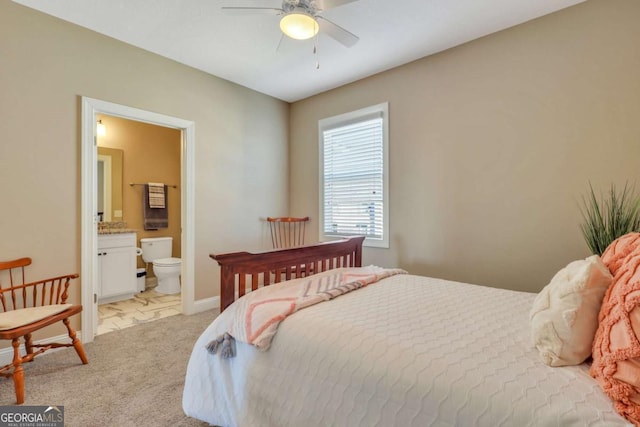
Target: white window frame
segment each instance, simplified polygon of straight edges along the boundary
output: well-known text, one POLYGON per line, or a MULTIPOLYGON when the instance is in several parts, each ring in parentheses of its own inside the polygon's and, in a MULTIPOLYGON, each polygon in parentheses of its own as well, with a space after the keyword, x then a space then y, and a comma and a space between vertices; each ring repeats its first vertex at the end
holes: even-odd
POLYGON ((376 238, 367 237, 364 242, 364 246, 382 248, 389 248, 389 204, 389 149, 388 102, 385 102, 358 110, 319 120, 319 216, 319 235, 321 241, 334 240, 348 235, 325 234, 324 229, 324 147, 324 131, 337 128, 362 121, 369 120, 374 117, 382 117, 383 169, 383 225, 382 238, 378 239, 376 238))

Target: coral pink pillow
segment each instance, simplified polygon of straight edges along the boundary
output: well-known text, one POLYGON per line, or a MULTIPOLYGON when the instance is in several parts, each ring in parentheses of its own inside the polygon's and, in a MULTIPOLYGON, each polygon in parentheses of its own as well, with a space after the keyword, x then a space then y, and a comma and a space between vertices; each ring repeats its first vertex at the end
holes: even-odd
POLYGON ((638 249, 640 245, 640 233, 630 233, 620 237, 611 243, 603 253, 601 258, 603 262, 608 268, 611 274, 615 275, 627 256, 632 252, 638 249))
POLYGON ((605 392, 614 402, 615 407, 618 412, 636 425, 640 425, 640 250, 640 233, 633 233, 621 237, 612 243, 603 254, 602 259, 614 275, 613 283, 605 295, 599 316, 599 325, 594 340, 592 355, 594 359, 590 373, 599 383, 605 392))

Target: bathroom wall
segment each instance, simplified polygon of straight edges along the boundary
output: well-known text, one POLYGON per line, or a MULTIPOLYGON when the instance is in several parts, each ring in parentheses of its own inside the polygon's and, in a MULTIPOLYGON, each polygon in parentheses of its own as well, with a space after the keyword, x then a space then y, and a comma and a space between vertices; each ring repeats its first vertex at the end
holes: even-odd
MULTIPOLYGON (((106 115, 97 115, 106 128, 106 135, 98 138, 98 146, 123 150, 122 187, 122 202, 123 218, 128 228, 134 229, 137 233, 139 247, 141 238, 168 236, 173 238, 172 254, 176 257, 181 257, 181 131, 178 130, 106 115), (144 187, 137 185, 131 186, 130 183, 143 184, 149 182, 162 182, 170 186, 168 190, 169 228, 150 231, 143 229, 142 200, 144 187)), ((146 266, 139 256, 138 267, 146 266)), ((152 275, 152 269, 148 268, 147 274, 152 275)))

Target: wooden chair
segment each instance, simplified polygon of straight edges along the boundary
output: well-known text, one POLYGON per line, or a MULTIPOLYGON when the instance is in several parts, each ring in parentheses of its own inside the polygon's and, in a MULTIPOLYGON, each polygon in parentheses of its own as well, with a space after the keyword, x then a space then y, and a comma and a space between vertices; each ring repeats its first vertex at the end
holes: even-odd
POLYGON ((290 217, 268 217, 267 220, 269 222, 273 247, 275 249, 283 249, 303 246, 305 242, 305 237, 306 225, 309 221, 309 216, 300 218, 290 217))
POLYGON ((24 400, 24 372, 23 363, 32 361, 35 356, 53 348, 73 346, 84 365, 88 363, 81 341, 76 337, 76 333, 70 325, 70 317, 82 311, 82 305, 66 304, 70 280, 80 277, 76 274, 56 277, 29 283, 25 283, 25 267, 31 264, 31 258, 21 258, 12 261, 0 262, 0 271, 9 276, 10 287, 4 287, 0 282, 0 301, 1 305, 0 320, 0 339, 11 340, 14 354, 12 363, 0 368, 0 375, 7 377, 12 376, 14 381, 17 404, 22 404, 24 400), (60 343, 34 344, 32 340, 32 333, 58 321, 62 321, 68 332, 71 343, 60 343), (26 353, 22 355, 20 349, 20 337, 24 337, 24 345, 26 353))

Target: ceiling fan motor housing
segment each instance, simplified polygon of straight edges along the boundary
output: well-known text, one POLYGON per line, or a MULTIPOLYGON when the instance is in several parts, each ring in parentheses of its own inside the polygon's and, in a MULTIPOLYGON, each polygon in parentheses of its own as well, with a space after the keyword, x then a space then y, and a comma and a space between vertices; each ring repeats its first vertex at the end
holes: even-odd
POLYGON ((289 13, 295 11, 302 12, 314 16, 318 10, 314 0, 283 0, 282 8, 285 13, 289 13))

